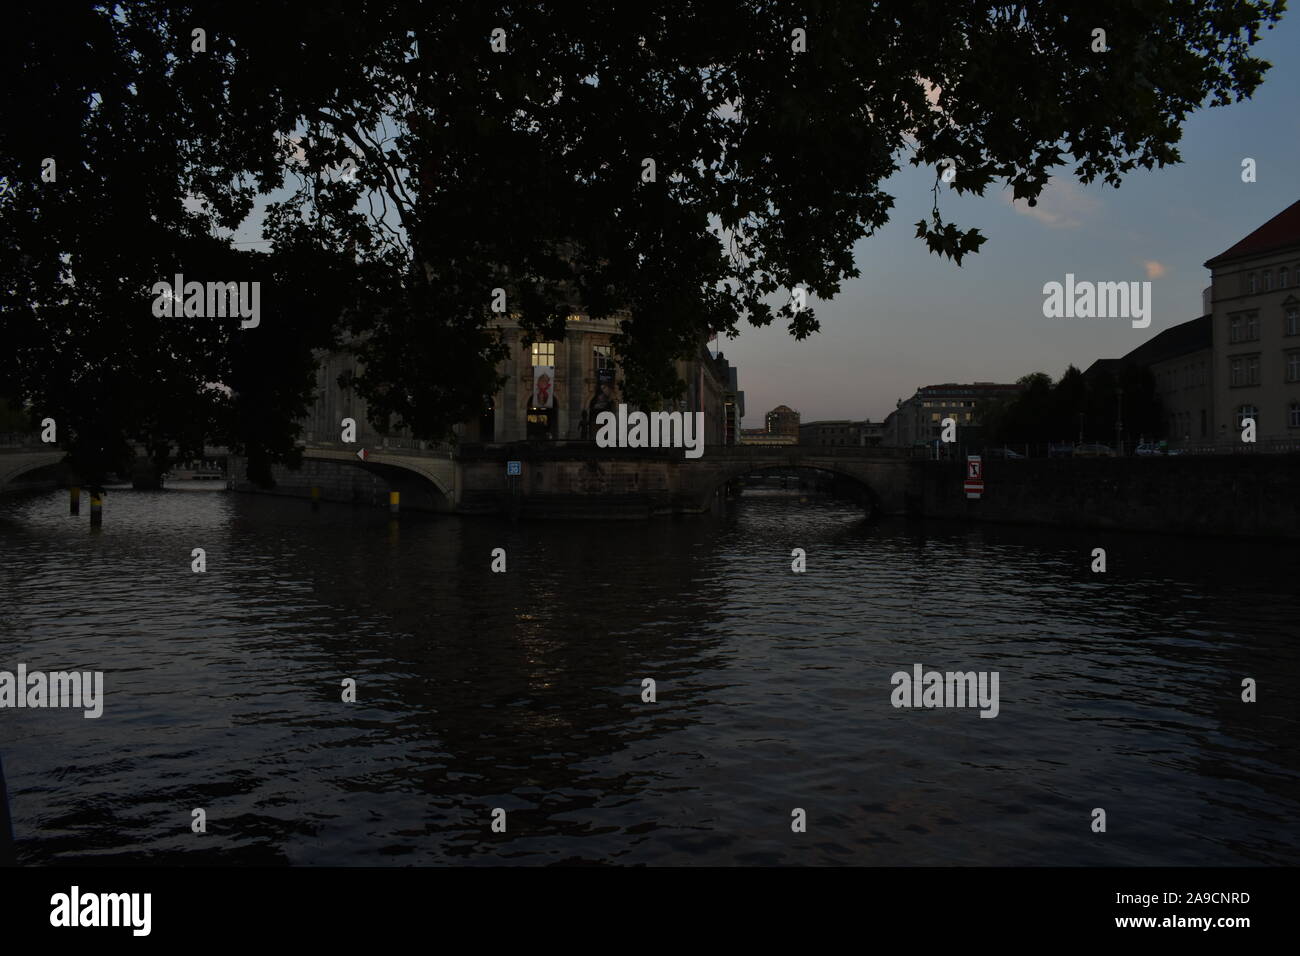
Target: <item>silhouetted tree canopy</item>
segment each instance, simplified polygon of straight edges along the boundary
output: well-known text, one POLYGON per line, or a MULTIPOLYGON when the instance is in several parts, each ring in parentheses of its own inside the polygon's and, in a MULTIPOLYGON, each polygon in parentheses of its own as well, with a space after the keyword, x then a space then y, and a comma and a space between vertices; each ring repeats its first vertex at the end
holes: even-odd
POLYGON ((645 400, 678 391, 672 364, 707 335, 782 320, 797 339, 819 329, 814 310, 794 311, 790 289, 827 300, 855 275, 853 244, 887 222, 892 203, 882 184, 904 161, 936 169, 935 212, 916 229, 931 250, 962 263, 985 239, 942 218, 941 194, 1010 187, 1015 197, 1034 200, 1055 172, 1116 184, 1127 171, 1177 162, 1181 125, 1191 110, 1251 95, 1268 65, 1248 53, 1258 31, 1278 18, 1283 3, 1263 0, 1061 0, 997 6, 963 0, 838 0, 798 4, 751 0, 513 3, 359 2, 168 3, 130 0, 112 5, 10 4, 0 49, 6 91, 0 111, 0 168, 13 190, 0 204, 0 392, 59 420, 62 439, 86 474, 99 474, 135 440, 159 456, 216 441, 248 452, 259 475, 292 456, 296 422, 312 401, 313 350, 354 342, 366 364, 355 384, 376 416, 434 439, 476 414, 497 385, 500 347, 487 327, 492 289, 506 288, 509 307, 536 338, 561 338, 568 313, 630 314, 617 345, 629 397, 645 400), (155 318, 150 286, 179 272, 189 279, 262 282, 261 326, 241 330, 237 320, 155 318), (231 243, 249 215, 260 215, 265 246, 231 243), (941 184, 938 163, 955 162, 955 181, 941 184), (55 181, 41 181, 46 157, 57 161, 55 181))

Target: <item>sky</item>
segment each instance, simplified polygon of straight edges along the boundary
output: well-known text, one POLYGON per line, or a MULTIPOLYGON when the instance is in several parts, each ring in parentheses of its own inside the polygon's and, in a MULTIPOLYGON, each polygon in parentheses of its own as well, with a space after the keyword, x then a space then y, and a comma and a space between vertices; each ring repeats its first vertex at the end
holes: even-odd
MULTIPOLYGON (((1010 200, 1010 190, 995 182, 982 198, 942 191, 940 210, 945 221, 980 230, 988 241, 960 265, 932 253, 915 234, 915 222, 930 217, 934 170, 906 166, 884 184, 896 203, 885 228, 854 246, 861 277, 847 281, 832 301, 811 299, 822 331, 800 343, 778 322, 762 330, 743 323, 739 337, 716 344, 737 369, 745 400, 744 427, 762 427, 766 412, 782 403, 800 412, 805 422, 823 419, 881 420, 921 386, 951 382, 1011 382, 1037 370, 1058 378, 1071 363, 1083 369, 1099 358, 1118 358, 1165 329, 1201 315, 1202 290, 1210 284, 1204 264, 1300 198, 1300 56, 1300 15, 1287 12, 1273 30, 1265 30, 1252 52, 1273 65, 1251 100, 1196 112, 1184 123, 1180 165, 1128 173, 1121 187, 1079 184, 1068 160, 1032 208, 1010 200), (1045 318, 1043 287, 1049 281, 1064 283, 1067 273, 1094 282, 1151 281, 1151 326, 1136 330, 1127 319, 1045 318), (1242 160, 1256 160, 1256 182, 1242 182, 1242 160)), ((250 245, 262 245, 260 207, 235 238, 250 245)))
POLYGON ((1253 53, 1274 65, 1251 100, 1197 112, 1184 124, 1181 165, 1130 173, 1120 188, 1079 184, 1065 164, 1032 209, 995 183, 981 198, 942 192, 940 214, 963 228, 978 227, 988 241, 961 266, 931 253, 915 234, 915 223, 930 214, 934 172, 907 166, 885 184, 897 201, 889 225, 854 248, 861 277, 844 283, 839 295, 830 301, 812 300, 822 332, 798 343, 779 322, 761 330, 746 325, 737 339, 720 341, 721 352, 737 367, 746 405, 744 427, 760 427, 766 412, 781 403, 801 412, 803 421, 846 418, 879 421, 920 386, 947 382, 1010 381, 1039 370, 1058 378, 1070 363, 1084 369, 1098 358, 1118 358, 1165 329, 1201 315, 1201 293, 1210 283, 1205 263, 1300 198, 1300 40, 1300 16, 1291 11, 1255 45, 1253 53), (1151 327, 1136 330, 1126 319, 1044 318, 1043 283, 1064 280, 1068 272, 1083 281, 1151 281, 1151 327), (1242 159, 1256 159, 1256 183, 1242 183, 1242 159))

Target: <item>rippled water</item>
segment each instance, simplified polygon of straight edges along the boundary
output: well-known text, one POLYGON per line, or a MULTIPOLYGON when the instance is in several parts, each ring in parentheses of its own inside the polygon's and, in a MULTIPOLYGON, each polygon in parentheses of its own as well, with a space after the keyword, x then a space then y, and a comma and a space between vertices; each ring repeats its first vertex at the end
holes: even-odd
POLYGON ((109 492, 102 534, 67 513, 65 492, 0 499, 0 668, 104 670, 105 715, 89 721, 77 710, 0 710, 0 742, 21 862, 474 863, 1225 864, 1300 863, 1300 654, 1297 649, 1297 548, 1267 543, 964 525, 865 523, 851 506, 821 499, 752 494, 725 518, 624 523, 523 523, 386 513, 204 491, 109 492), (890 675, 920 662, 928 669, 999 671, 1000 716, 981 720, 976 709, 892 709, 890 675), (1090 573, 1091 548, 1107 548, 1109 573, 1090 573), (1258 680, 1259 703, 1241 703, 1240 680, 1258 680), (206 808, 208 833, 191 833, 191 809, 206 808), (508 573, 489 572, 495 547, 507 549, 508 573), (1090 832, 1092 808, 1107 810, 1107 833, 1090 832), (791 809, 807 810, 807 833, 791 833, 791 809), (807 550, 807 573, 791 573, 792 548, 807 550), (340 682, 355 677, 359 701, 342 703, 340 682), (507 810, 507 833, 490 832, 494 807, 507 810), (206 549, 207 573, 191 572, 192 548, 206 549), (641 702, 642 678, 657 681, 657 703, 641 702))

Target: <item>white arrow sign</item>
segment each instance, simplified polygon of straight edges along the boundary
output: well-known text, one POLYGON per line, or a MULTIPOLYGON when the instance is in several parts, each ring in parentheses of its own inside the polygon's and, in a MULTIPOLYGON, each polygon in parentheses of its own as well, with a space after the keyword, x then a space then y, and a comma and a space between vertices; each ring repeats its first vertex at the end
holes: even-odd
POLYGON ((357 457, 363 461, 367 461, 369 452, 364 448, 356 452, 357 457))

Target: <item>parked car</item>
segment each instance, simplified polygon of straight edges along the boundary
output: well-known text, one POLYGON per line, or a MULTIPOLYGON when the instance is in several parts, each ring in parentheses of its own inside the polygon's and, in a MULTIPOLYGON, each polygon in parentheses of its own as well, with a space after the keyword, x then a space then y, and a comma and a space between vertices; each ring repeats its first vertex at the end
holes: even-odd
POLYGON ((1073 453, 1075 457, 1115 457, 1115 452, 1110 446, 1099 443, 1087 443, 1076 445, 1073 453))
POLYGON ((1048 444, 1048 458, 1067 457, 1072 457, 1074 453, 1074 446, 1070 444, 1048 444))
POLYGON ((1025 455, 1008 448, 1005 447, 1001 448, 985 449, 984 456, 991 459, 1024 459, 1025 455))
POLYGON ((1134 454, 1138 456, 1156 456, 1164 454, 1164 450, 1157 444, 1152 442, 1145 442, 1137 445, 1135 449, 1134 454))

